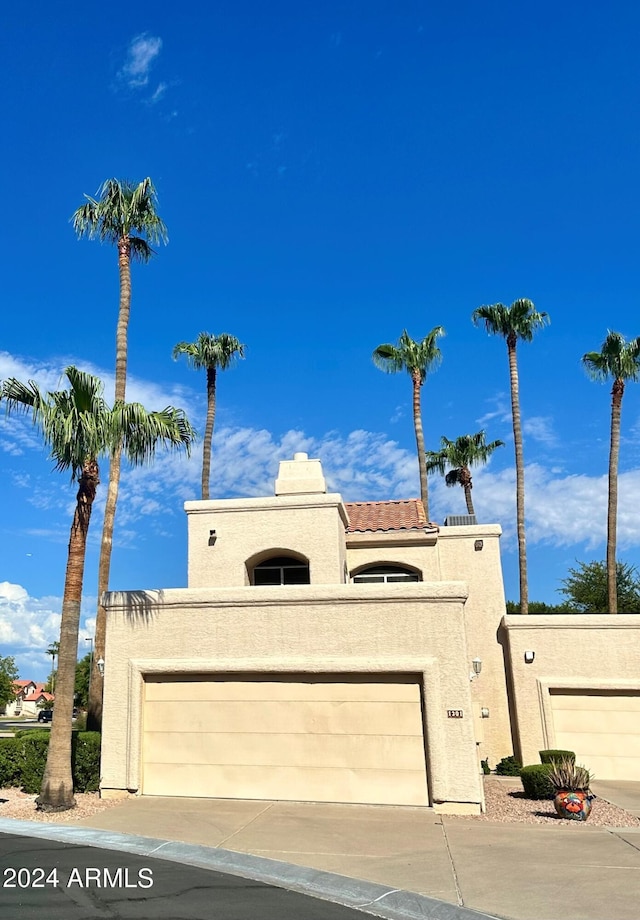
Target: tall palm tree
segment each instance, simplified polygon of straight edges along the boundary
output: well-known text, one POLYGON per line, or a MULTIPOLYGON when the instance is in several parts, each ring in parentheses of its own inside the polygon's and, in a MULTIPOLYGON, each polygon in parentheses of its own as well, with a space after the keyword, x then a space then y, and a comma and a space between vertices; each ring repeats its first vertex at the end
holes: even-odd
POLYGON ((244 358, 244 345, 234 336, 224 333, 216 336, 202 331, 194 342, 180 342, 174 346, 173 357, 176 361, 181 355, 185 355, 190 366, 197 370, 205 369, 207 377, 207 407, 205 431, 203 442, 203 455, 201 489, 201 498, 206 501, 210 496, 210 476, 212 441, 216 409, 216 396, 217 372, 227 370, 240 358, 244 358))
MULTIPOLYGON (((151 244, 166 243, 168 239, 166 226, 156 212, 157 200, 156 191, 151 179, 147 177, 138 184, 129 181, 112 178, 105 181, 98 191, 97 198, 85 195, 86 202, 71 215, 73 226, 79 238, 86 237, 117 246, 120 287, 119 308, 116 331, 115 402, 125 402, 128 350, 128 329, 131 301, 131 261, 148 262, 154 254, 151 244)), ((111 457, 98 572, 98 597, 94 649, 97 658, 104 657, 104 645, 106 628, 106 611, 101 602, 102 594, 108 590, 115 518, 120 477, 121 451, 117 449, 111 457)), ((88 707, 87 728, 99 730, 101 723, 103 685, 102 676, 98 674, 92 684, 88 707)))
POLYGON ((618 613, 616 552, 617 536, 617 497, 621 410, 626 381, 636 381, 640 375, 640 336, 626 343, 624 336, 616 332, 609 331, 604 341, 600 352, 592 352, 584 354, 582 362, 587 372, 593 379, 604 382, 609 378, 613 379, 611 410, 611 422, 608 483, 607 544, 606 560, 608 605, 610 613, 618 613))
POLYGON ((485 434, 483 430, 475 434, 459 436, 454 442, 441 436, 441 448, 439 452, 426 451, 426 458, 427 473, 436 471, 445 476, 445 485, 451 487, 458 485, 463 487, 468 512, 471 516, 475 514, 471 493, 472 483, 471 467, 485 464, 496 449, 505 444, 500 439, 486 444, 485 434), (452 467, 445 475, 446 466, 452 467))
POLYGON ((46 653, 52 657, 52 667, 50 679, 51 692, 54 693, 55 691, 55 660, 58 655, 59 651, 59 641, 54 641, 47 649, 46 653))
POLYGON ((475 325, 483 325, 489 334, 500 335, 506 340, 509 365, 516 473, 516 508, 519 563, 520 611, 523 615, 528 613, 528 591, 525 526, 525 492, 523 446, 520 407, 518 370, 516 349, 518 340, 531 342, 535 332, 549 322, 549 316, 544 312, 538 312, 530 299, 518 299, 508 307, 501 303, 477 308, 471 316, 475 325))
POLYGON ((440 364, 442 356, 436 340, 445 335, 443 326, 435 326, 422 341, 414 341, 405 329, 396 344, 381 344, 373 352, 372 358, 376 367, 388 373, 406 372, 411 376, 413 387, 413 418, 418 458, 421 496, 426 518, 429 521, 428 491, 424 436, 421 413, 421 389, 429 372, 440 364))
POLYGON ((42 786, 37 802, 43 810, 64 810, 74 806, 71 760, 71 729, 81 601, 87 538, 92 508, 99 480, 99 459, 120 449, 131 463, 140 464, 150 460, 159 446, 189 449, 193 436, 193 431, 182 410, 169 407, 161 412, 148 412, 139 404, 117 403, 109 409, 102 396, 102 384, 98 379, 73 367, 67 367, 65 373, 70 389, 42 394, 35 382, 22 383, 14 378, 5 380, 0 391, 0 399, 5 403, 8 413, 22 412, 28 414, 40 431, 58 471, 70 470, 72 481, 79 483, 70 535, 61 617, 55 711, 42 786))

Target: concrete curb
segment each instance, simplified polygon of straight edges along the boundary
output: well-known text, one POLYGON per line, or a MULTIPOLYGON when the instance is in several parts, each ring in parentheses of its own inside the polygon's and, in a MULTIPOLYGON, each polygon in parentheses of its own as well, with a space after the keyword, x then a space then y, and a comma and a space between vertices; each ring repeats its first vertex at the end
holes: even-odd
POLYGON ((93 829, 0 818, 0 832, 51 840, 78 846, 88 846, 188 864, 199 868, 231 874, 329 901, 389 920, 501 920, 494 916, 415 893, 285 862, 224 849, 93 829))

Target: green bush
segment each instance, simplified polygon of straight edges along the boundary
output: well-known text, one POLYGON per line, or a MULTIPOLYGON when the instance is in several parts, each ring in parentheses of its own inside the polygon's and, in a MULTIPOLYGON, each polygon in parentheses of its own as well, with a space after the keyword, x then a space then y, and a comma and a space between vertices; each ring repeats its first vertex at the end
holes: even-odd
POLYGON ((36 731, 20 732, 16 739, 20 747, 21 763, 21 769, 19 783, 24 793, 35 794, 39 793, 45 768, 50 734, 49 730, 36 731))
POLYGON ((554 798, 555 794, 555 790, 550 781, 549 776, 553 768, 551 764, 535 764, 522 767, 520 775, 526 797, 530 799, 547 799, 554 798))
POLYGON ((559 762, 563 760, 570 760, 575 762, 575 753, 567 750, 554 749, 540 750, 539 754, 542 764, 549 764, 554 761, 559 762))
MULTIPOLYGON (((0 787, 19 786, 27 793, 36 794, 40 792, 45 767, 50 736, 50 730, 33 730, 19 731, 14 738, 0 739, 0 787)), ((79 792, 95 791, 99 788, 101 735, 97 732, 74 731, 72 735, 72 764, 74 791, 79 792)))
POLYGON ((15 737, 0 739, 0 788, 9 788, 18 784, 20 776, 21 750, 15 737))
POLYGON ((496 769, 495 771, 497 775, 506 776, 519 776, 522 765, 512 754, 510 756, 502 758, 500 762, 496 765, 496 769))
POLYGON ((86 792, 98 790, 100 777, 100 758, 101 734, 97 732, 78 731, 74 733, 74 740, 72 756, 74 787, 75 792, 86 792))
POLYGON ((489 765, 488 758, 485 758, 487 759, 481 760, 481 765, 483 774, 488 776, 491 772, 491 770, 489 765))

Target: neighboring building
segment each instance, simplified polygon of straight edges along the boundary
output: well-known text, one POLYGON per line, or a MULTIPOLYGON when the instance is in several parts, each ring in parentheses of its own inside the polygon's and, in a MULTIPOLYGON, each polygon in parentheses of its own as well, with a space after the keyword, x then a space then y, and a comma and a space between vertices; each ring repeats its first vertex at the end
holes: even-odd
POLYGON ((54 695, 44 690, 47 684, 37 682, 27 679, 19 679, 14 682, 16 693, 15 698, 5 706, 4 714, 11 717, 22 716, 36 716, 39 709, 43 703, 54 700, 54 695))
MULTIPOLYGON (((610 709, 624 699, 640 700, 640 684, 633 676, 632 651, 616 653, 616 681, 605 678, 607 642, 621 630, 637 645, 638 629, 629 617, 506 617, 497 525, 437 526, 426 521, 420 501, 343 503, 340 495, 327 493, 320 463, 301 454, 281 463, 274 497, 188 502, 188 588, 108 594, 101 792, 105 795, 141 794, 429 805, 442 812, 477 813, 483 806, 480 760, 486 757, 493 763, 516 750, 529 762, 538 761, 538 749, 573 740, 580 759, 593 743, 564 725, 568 702, 593 720, 594 693, 610 709), (533 650, 535 661, 524 663, 524 652, 533 650), (561 647, 549 640, 558 634, 561 647)), ((608 770, 625 776, 629 758, 621 757, 608 770)))

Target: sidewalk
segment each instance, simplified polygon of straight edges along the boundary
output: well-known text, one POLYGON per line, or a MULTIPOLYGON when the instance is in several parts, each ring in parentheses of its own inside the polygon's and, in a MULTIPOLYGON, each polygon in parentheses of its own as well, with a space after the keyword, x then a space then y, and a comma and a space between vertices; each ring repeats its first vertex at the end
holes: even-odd
MULTIPOLYGON (((94 818, 82 821, 83 826, 204 845, 326 871, 432 897, 456 905, 515 920, 639 920, 638 893, 640 889, 640 828, 618 829, 582 825, 563 828, 531 825, 486 823, 439 816, 429 809, 396 807, 143 797, 128 800, 94 818)), ((640 783, 622 784, 627 806, 640 805, 640 783)))

